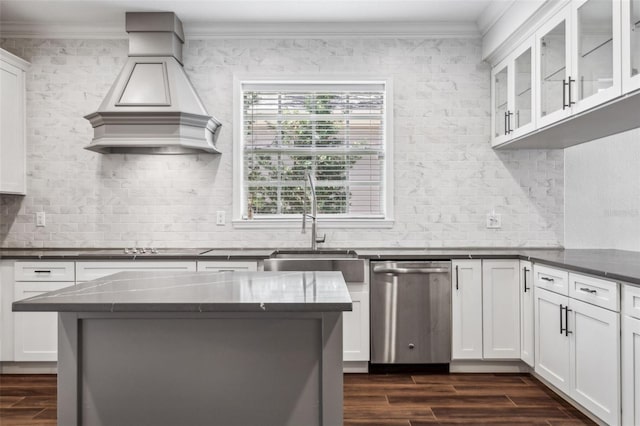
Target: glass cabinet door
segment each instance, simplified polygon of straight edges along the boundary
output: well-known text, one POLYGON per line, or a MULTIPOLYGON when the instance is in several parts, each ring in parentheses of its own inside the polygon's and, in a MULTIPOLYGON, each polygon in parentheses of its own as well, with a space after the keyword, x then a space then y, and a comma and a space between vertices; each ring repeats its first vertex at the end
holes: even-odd
POLYGON ((568 98, 568 91, 570 72, 571 54, 568 37, 570 21, 569 21, 571 9, 567 6, 542 26, 537 33, 537 47, 539 68, 538 79, 539 118, 538 125, 543 126, 565 117, 570 113, 571 107, 568 98))
POLYGON ((622 7, 622 39, 623 45, 622 62, 623 88, 624 92, 629 92, 640 89, 640 0, 624 0, 621 5, 622 7))
POLYGON ((574 71, 570 87, 571 93, 570 101, 576 103, 573 113, 592 107, 616 96, 621 93, 621 85, 619 79, 619 32, 620 0, 579 0, 574 2, 574 8, 573 16, 575 24, 573 53, 574 71))
POLYGON ((514 61, 514 114, 511 125, 515 133, 514 137, 523 130, 533 125, 533 70, 532 63, 533 57, 531 44, 529 44, 527 49, 516 57, 514 61))
POLYGON ((493 110, 494 118, 494 139, 507 135, 509 130, 508 125, 508 115, 509 111, 508 98, 508 89, 509 85, 508 70, 506 66, 494 74, 494 106, 493 110))

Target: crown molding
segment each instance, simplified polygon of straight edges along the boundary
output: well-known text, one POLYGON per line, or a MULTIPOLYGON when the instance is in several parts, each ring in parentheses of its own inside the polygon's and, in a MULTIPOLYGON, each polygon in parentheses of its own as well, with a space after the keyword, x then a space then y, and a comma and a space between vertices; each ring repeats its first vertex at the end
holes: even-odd
POLYGON ((504 15, 516 2, 516 0, 492 0, 485 8, 478 18, 477 23, 478 28, 482 36, 484 36, 504 15))
MULTIPOLYGON (((436 37, 459 38, 479 38, 481 35, 475 23, 447 22, 274 22, 267 23, 258 22, 214 22, 210 23, 186 23, 185 28, 185 37, 190 39, 267 38, 431 38, 436 37)), ((81 25, 65 23, 29 23, 0 21, 0 38, 19 38, 126 39, 127 35, 121 22, 96 25, 81 25)))

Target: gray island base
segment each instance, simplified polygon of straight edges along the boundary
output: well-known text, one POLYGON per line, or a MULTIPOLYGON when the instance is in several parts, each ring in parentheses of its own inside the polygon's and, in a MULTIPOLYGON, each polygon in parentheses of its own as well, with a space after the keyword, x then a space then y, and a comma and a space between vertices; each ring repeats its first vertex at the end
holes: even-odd
POLYGON ((14 303, 14 311, 59 311, 58 384, 58 421, 60 425, 174 426, 179 425, 341 425, 343 417, 342 364, 342 311, 351 310, 351 302, 345 282, 340 272, 280 272, 178 273, 126 272, 14 303))

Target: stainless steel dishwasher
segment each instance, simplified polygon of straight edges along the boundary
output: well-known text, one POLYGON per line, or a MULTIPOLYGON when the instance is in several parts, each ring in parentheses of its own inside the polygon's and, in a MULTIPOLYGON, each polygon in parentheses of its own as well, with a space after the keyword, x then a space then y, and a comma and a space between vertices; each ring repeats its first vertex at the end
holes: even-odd
POLYGON ((451 261, 413 262, 409 261, 393 262, 389 261, 385 262, 371 262, 371 364, 448 364, 451 359, 451 261))

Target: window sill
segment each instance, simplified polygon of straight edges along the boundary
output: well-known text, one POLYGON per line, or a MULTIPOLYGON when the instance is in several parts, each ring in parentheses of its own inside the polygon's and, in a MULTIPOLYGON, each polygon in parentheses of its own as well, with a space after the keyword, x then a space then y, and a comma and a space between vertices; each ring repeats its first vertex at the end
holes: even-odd
MULTIPOLYGON (((318 220, 318 228, 323 230, 328 229, 343 229, 347 228, 356 229, 373 229, 392 228, 394 224, 394 219, 321 219, 318 220)), ((237 229, 300 229, 302 226, 302 219, 263 219, 254 219, 250 220, 236 219, 232 221, 233 227, 237 229)), ((311 226, 311 222, 307 222, 307 227, 311 226)))

